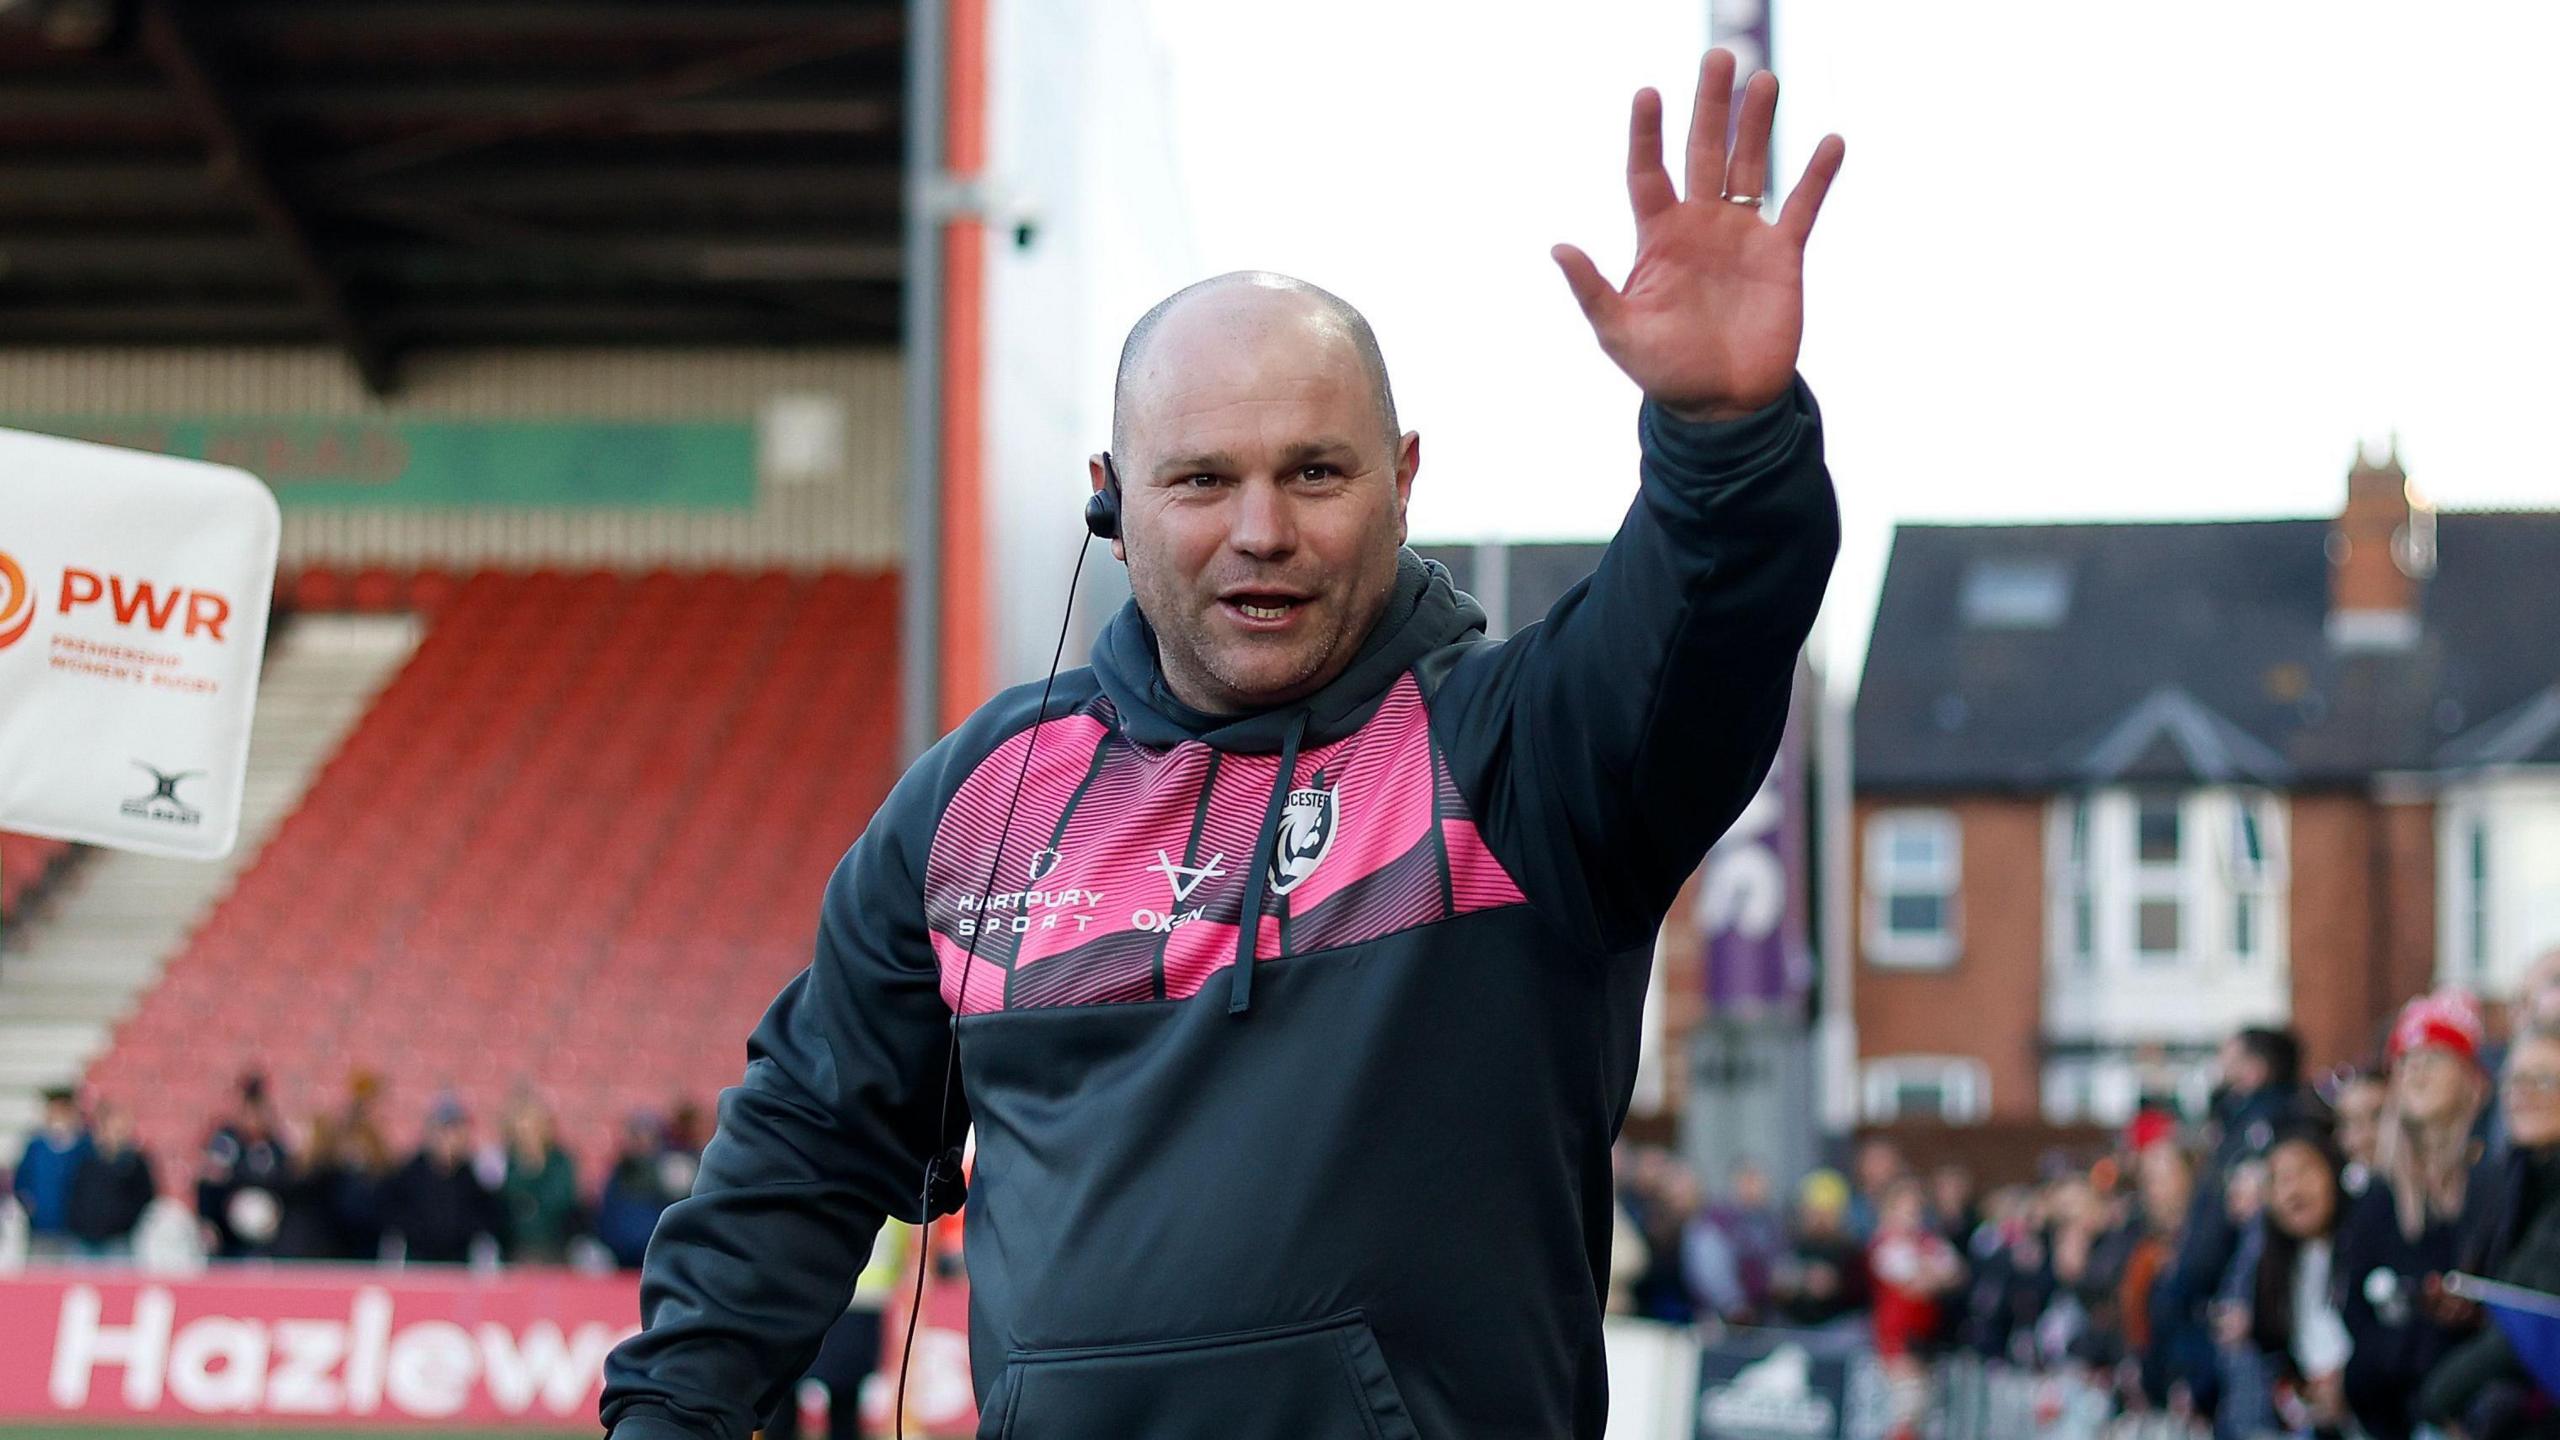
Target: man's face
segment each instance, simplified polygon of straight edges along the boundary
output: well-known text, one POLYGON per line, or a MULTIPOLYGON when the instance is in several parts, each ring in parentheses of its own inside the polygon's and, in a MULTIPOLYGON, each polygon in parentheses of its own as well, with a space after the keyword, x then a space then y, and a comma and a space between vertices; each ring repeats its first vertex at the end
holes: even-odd
POLYGON ((2512 1046, 2504 1075, 2502 1094, 2510 1136, 2519 1147, 2536 1150, 2560 1142, 2560 1042, 2530 1035, 2518 1039, 2512 1046))
POLYGON ((2220 1050, 2220 1066, 2224 1083, 2234 1091, 2244 1095, 2253 1093, 2263 1085, 2265 1078, 2264 1065, 2244 1041, 2235 1036, 2224 1040, 2220 1050))
POLYGON ((1871 1139, 1859 1148, 1856 1165, 1860 1188, 1873 1197, 1903 1172, 1902 1158, 1897 1148, 1884 1141, 1871 1139))
POLYGON ((1350 336, 1326 314, 1288 293, 1242 288, 1197 296, 1164 318, 1124 396, 1127 451, 1113 456, 1123 486, 1122 537, 1114 552, 1128 563, 1132 593, 1156 633, 1166 678, 1177 697, 1206 712, 1235 714, 1305 698, 1341 673, 1378 619, 1393 589, 1407 497, 1419 460, 1418 436, 1389 440, 1373 385, 1350 336))

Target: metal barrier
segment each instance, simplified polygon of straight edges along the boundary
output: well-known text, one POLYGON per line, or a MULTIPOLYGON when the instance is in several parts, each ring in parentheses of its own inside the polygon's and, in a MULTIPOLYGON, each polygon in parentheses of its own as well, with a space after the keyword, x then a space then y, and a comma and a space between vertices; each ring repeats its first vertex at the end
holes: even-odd
POLYGON ((1734 1330, 1699 1337, 1694 1419, 1686 1426, 1656 1422, 1643 1433, 1667 1440, 2023 1440, 2205 1440, 2207 1426, 2164 1414, 2120 1415, 2114 1395, 2101 1381, 2081 1371, 2034 1372, 1984 1362, 1967 1354, 1940 1358, 1916 1375, 1894 1376, 1857 1329, 1820 1331, 1734 1330))

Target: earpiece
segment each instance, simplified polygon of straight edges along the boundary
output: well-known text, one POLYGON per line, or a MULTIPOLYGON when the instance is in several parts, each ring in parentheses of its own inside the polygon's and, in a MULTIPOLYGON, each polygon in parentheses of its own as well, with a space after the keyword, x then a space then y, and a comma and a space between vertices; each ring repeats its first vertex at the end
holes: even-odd
POLYGON ((1121 486, 1112 457, 1105 451, 1102 458, 1105 482, 1102 488, 1093 492, 1085 503, 1084 516, 1086 527, 1096 539, 1117 540, 1121 532, 1121 486))

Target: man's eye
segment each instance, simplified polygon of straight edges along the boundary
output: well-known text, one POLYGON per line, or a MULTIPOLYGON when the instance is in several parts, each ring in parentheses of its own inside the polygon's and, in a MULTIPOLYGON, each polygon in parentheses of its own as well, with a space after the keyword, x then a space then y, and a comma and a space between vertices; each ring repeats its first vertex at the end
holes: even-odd
POLYGON ((1333 465, 1320 463, 1303 466, 1300 472, 1301 478, 1319 480, 1331 477, 1339 473, 1333 465))
POLYGON ((1186 477, 1182 483, 1188 487, 1198 489, 1212 488, 1219 483, 1218 476, 1202 473, 1186 477))

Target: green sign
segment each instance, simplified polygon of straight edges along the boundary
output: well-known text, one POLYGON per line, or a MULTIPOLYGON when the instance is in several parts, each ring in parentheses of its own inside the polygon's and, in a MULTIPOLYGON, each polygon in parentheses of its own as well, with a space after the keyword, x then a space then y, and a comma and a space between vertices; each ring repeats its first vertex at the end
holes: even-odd
POLYGON ((755 427, 745 422, 469 421, 364 419, 250 418, 181 421, 116 417, 0 418, 3 426, 238 466, 267 481, 285 508, 368 506, 409 508, 596 507, 751 508, 756 490, 755 427))

